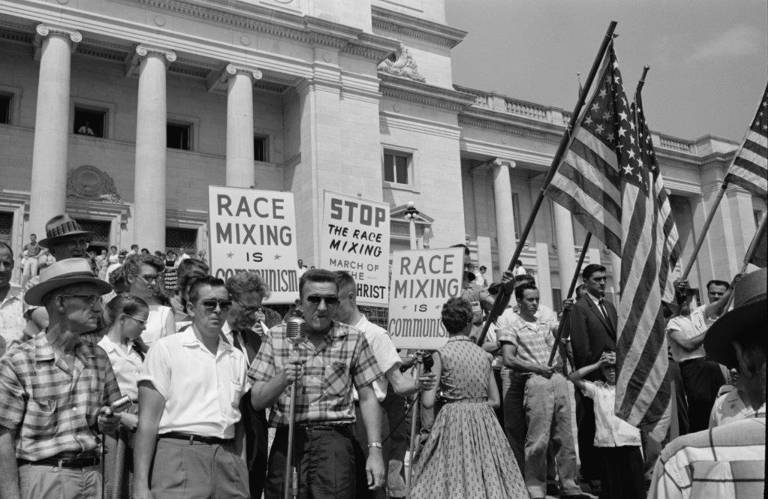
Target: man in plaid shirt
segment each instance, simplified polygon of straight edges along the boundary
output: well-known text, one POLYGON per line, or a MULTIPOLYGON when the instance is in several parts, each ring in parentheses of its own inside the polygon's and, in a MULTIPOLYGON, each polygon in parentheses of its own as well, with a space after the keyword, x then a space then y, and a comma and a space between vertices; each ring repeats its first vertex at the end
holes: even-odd
POLYGON ((519 315, 513 315, 512 320, 499 322, 498 340, 502 345, 504 365, 525 375, 524 406, 527 429, 525 441, 525 460, 523 468, 527 488, 532 498, 543 498, 546 494, 549 444, 553 442, 556 455, 556 463, 563 493, 562 497, 582 497, 582 492, 577 482, 578 469, 571 428, 571 413, 568 382, 561 373, 562 359, 557 355, 555 368, 548 365, 549 356, 555 340, 552 331, 557 329, 557 322, 546 322, 534 316, 538 310, 539 292, 533 283, 524 283, 514 289, 519 308, 519 315))
POLYGON ((282 487, 290 485, 290 477, 284 476, 289 418, 290 393, 288 389, 295 379, 299 382, 296 394, 296 413, 295 460, 299 477, 299 496, 354 498, 356 482, 353 428, 355 413, 352 397, 352 386, 358 389, 361 414, 366 428, 369 450, 366 471, 369 488, 374 489, 382 486, 384 479, 384 465, 381 450, 381 409, 371 384, 382 375, 371 350, 362 333, 353 327, 333 321, 331 317, 339 302, 335 274, 327 270, 313 269, 303 274, 300 280, 301 309, 306 320, 306 335, 293 342, 286 337, 285 323, 277 326, 266 336, 248 374, 253 384, 250 400, 257 411, 271 406, 270 424, 278 429, 269 460, 265 498, 282 497, 282 487))
POLYGON ((59 261, 41 272, 39 283, 28 290, 24 298, 30 305, 45 306, 50 319, 50 326, 28 341, 12 347, 0 361, 0 496, 11 498, 53 498, 100 497, 102 485, 99 463, 99 432, 114 432, 119 418, 109 408, 110 404, 120 398, 120 392, 109 360, 104 350, 80 337, 97 327, 102 295, 112 290, 109 284, 94 277, 86 259, 72 258, 59 261))

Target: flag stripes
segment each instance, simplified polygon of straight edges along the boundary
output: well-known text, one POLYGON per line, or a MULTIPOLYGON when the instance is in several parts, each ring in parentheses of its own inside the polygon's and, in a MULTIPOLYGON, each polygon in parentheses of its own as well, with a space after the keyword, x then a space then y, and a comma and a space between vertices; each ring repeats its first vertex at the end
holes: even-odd
POLYGON ((621 269, 615 269, 620 285, 620 301, 618 313, 616 414, 636 426, 650 428, 660 421, 668 407, 671 395, 665 324, 661 307, 662 299, 675 293, 670 278, 680 252, 677 233, 662 176, 659 170, 638 94, 634 104, 630 105, 624 91, 612 43, 608 47, 588 103, 575 128, 568 150, 544 193, 552 200, 566 207, 581 224, 622 259, 621 269))
POLYGON ((765 196, 768 191, 768 83, 753 121, 741 147, 726 175, 725 182, 738 185, 760 196, 765 196))

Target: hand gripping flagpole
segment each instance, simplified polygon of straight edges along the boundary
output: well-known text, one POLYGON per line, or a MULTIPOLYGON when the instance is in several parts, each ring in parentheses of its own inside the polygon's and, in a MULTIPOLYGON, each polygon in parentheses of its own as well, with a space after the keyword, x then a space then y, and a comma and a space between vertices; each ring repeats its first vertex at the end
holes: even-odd
MULTIPOLYGON (((614 32, 617 22, 611 21, 602 42, 597 55, 589 72, 577 103, 571 116, 566 132, 563 136, 545 179, 534 203, 527 221, 521 233, 518 237, 518 243, 507 269, 511 272, 522 251, 534 222, 536 215, 542 204, 545 190, 550 183, 565 152, 571 140, 571 134, 577 123, 580 113, 599 67, 608 46, 614 37, 614 32)), ((495 321, 504 310, 510 297, 510 291, 507 286, 503 286, 501 290, 496 296, 493 306, 480 334, 477 342, 480 346, 484 343, 490 324, 495 321)))

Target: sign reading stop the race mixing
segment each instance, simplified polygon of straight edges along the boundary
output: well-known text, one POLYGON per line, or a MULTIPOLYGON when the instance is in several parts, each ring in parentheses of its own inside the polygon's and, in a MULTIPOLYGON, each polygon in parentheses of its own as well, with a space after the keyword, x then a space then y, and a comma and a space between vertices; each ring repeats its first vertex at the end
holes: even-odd
POLYGON ((386 306, 388 302, 387 290, 389 263, 390 222, 388 204, 366 200, 325 191, 324 198, 323 225, 321 231, 321 267, 331 270, 345 270, 354 277, 357 287, 357 302, 362 305, 373 306, 386 306))
POLYGON ((240 188, 209 186, 209 227, 211 270, 215 276, 225 280, 239 270, 256 270, 261 276, 272 293, 266 303, 292 303, 299 296, 294 199, 291 192, 267 191, 240 188))
POLYGON ((448 248, 448 249, 397 251, 393 253, 390 294, 388 332, 397 348, 422 349, 432 350, 440 348, 446 341, 448 337, 441 320, 441 310, 443 305, 449 298, 459 296, 462 290, 463 262, 463 248, 448 248))

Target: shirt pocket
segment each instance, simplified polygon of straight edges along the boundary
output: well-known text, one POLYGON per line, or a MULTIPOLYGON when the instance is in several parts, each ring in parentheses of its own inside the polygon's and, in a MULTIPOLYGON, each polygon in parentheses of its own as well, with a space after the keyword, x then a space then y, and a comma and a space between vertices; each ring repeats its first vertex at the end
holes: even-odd
POLYGON ((58 405, 57 400, 52 398, 42 399, 37 399, 30 398, 27 403, 22 432, 37 439, 54 436, 58 429, 58 422, 57 413, 58 405))
POLYGON ((331 396, 341 396, 345 395, 350 386, 350 377, 349 368, 346 363, 337 361, 325 366, 323 380, 323 390, 326 395, 331 396))

